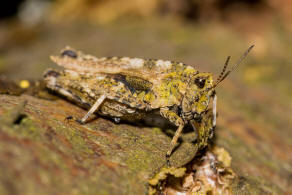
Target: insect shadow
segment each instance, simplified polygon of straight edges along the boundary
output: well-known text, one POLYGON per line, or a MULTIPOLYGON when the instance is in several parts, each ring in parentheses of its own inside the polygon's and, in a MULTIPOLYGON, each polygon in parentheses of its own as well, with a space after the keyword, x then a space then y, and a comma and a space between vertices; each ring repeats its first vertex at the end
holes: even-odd
MULTIPOLYGON (((132 121, 124 120, 118 120, 114 118, 105 116, 102 116, 98 114, 95 114, 95 117, 91 118, 92 119, 87 122, 90 122, 100 117, 112 121, 117 124, 125 124, 129 125, 143 128, 148 127, 152 128, 155 127, 160 128, 163 133, 171 139, 172 139, 174 135, 177 128, 174 124, 170 122, 159 114, 158 114, 154 112, 149 112, 143 119, 139 120, 132 121)), ((178 143, 174 149, 175 151, 182 143, 183 142, 188 142, 194 144, 198 143, 197 137, 197 133, 194 131, 192 126, 188 124, 186 124, 183 130, 182 136, 178 139, 178 143)))

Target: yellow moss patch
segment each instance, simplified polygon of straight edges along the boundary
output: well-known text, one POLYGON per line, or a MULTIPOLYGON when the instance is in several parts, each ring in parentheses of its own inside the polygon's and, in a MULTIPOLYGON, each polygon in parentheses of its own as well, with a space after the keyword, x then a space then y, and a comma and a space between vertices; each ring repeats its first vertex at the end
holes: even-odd
POLYGON ((182 167, 184 168, 177 168, 173 167, 167 168, 163 167, 165 168, 162 168, 160 172, 153 177, 153 178, 148 181, 150 185, 154 186, 158 184, 159 182, 159 181, 163 180, 167 178, 167 175, 172 175, 176 177, 180 177, 184 176, 186 169, 186 168, 182 167))
POLYGON ((228 152, 222 147, 215 147, 213 150, 213 151, 217 157, 218 160, 223 163, 224 167, 230 167, 232 158, 228 152))

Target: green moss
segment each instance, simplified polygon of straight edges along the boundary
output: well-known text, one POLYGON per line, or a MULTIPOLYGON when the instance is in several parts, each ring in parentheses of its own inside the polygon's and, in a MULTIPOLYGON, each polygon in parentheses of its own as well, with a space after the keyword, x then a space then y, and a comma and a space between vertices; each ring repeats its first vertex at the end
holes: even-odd
POLYGON ((149 158, 150 156, 148 152, 141 150, 134 150, 136 151, 132 151, 128 156, 128 159, 126 161, 127 166, 131 169, 136 171, 140 171, 143 170, 148 169, 149 166, 152 160, 153 159, 149 158))
POLYGON ((42 138, 43 133, 43 129, 39 128, 36 124, 36 122, 32 119, 28 117, 24 117, 26 118, 23 118, 20 125, 15 125, 18 132, 16 133, 19 135, 21 135, 28 138, 32 138, 36 140, 41 140, 42 138))
POLYGON ((161 128, 156 127, 152 128, 153 132, 158 135, 162 133, 162 130, 160 129, 161 128))

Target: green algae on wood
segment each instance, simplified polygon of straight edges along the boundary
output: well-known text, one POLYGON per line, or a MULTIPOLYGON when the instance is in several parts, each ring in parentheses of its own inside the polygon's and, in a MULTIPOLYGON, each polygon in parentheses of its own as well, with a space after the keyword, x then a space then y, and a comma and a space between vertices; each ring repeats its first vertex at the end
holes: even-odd
MULTIPOLYGON (((99 118, 83 126, 74 122, 66 122, 64 117, 71 115, 82 116, 86 111, 68 102, 58 99, 50 101, 25 95, 20 96, 0 95, 0 194, 62 194, 66 193, 85 194, 146 194, 148 190, 148 180, 156 175, 165 164, 165 152, 169 145, 171 138, 166 135, 162 129, 156 128, 139 127, 134 125, 122 124, 114 124, 110 120, 99 118)), ((237 179, 231 185, 233 193, 260 194, 264 192, 275 194, 281 194, 281 189, 272 184, 262 177, 248 176, 244 175, 245 168, 257 170, 256 163, 259 159, 265 165, 269 163, 260 157, 255 157, 259 153, 247 152, 252 149, 243 142, 242 138, 233 135, 233 130, 218 128, 216 143, 222 145, 230 151, 233 160, 232 167, 238 175, 237 179), (247 166, 243 166, 247 159, 251 162, 247 166), (253 160, 249 159, 248 155, 252 155, 253 160)), ((186 133, 182 137, 182 141, 175 151, 171 159, 171 164, 178 169, 194 158, 198 148, 192 141, 195 137, 194 133, 186 133)), ((274 160, 268 169, 279 169, 280 164, 274 160)))
MULTIPOLYGON (((85 125, 81 125, 77 123, 64 120, 68 115, 83 115, 86 111, 63 100, 50 101, 26 95, 16 96, 0 95, 0 164, 0 189, 5 192, 12 191, 16 194, 53 194, 75 193, 80 194, 147 194, 148 179, 158 172, 165 164, 165 153, 168 148, 171 138, 158 128, 139 127, 134 125, 122 124, 114 124, 110 120, 99 118, 85 125), (20 115, 26 115, 20 121, 15 122, 20 115)), ((170 160, 175 166, 182 166, 194 157, 198 149, 194 143, 183 141, 174 153, 175 158, 170 160)))

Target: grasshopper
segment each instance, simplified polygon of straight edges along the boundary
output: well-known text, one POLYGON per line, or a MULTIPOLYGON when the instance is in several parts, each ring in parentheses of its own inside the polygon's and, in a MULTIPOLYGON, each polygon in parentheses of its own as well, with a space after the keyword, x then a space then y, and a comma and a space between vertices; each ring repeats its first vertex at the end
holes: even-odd
POLYGON ((56 56, 51 56, 52 61, 65 68, 63 71, 51 70, 47 70, 44 75, 46 87, 66 97, 81 106, 90 110, 83 118, 76 120, 83 125, 93 113, 114 118, 116 122, 121 120, 132 121, 141 120, 150 113, 157 112, 163 117, 178 127, 171 141, 166 156, 168 160, 178 140, 185 125, 190 124, 197 131, 205 117, 212 117, 212 122, 207 125, 207 129, 213 131, 216 125, 216 104, 217 98, 215 89, 242 61, 254 46, 252 44, 245 52, 237 62, 231 69, 227 71, 230 56, 228 56, 224 66, 216 81, 214 81, 211 73, 200 72, 191 66, 178 62, 158 60, 123 57, 106 57, 98 58, 91 55, 88 55, 69 47, 62 50, 60 55, 56 56), (212 115, 206 115, 211 99, 212 101, 212 115))

